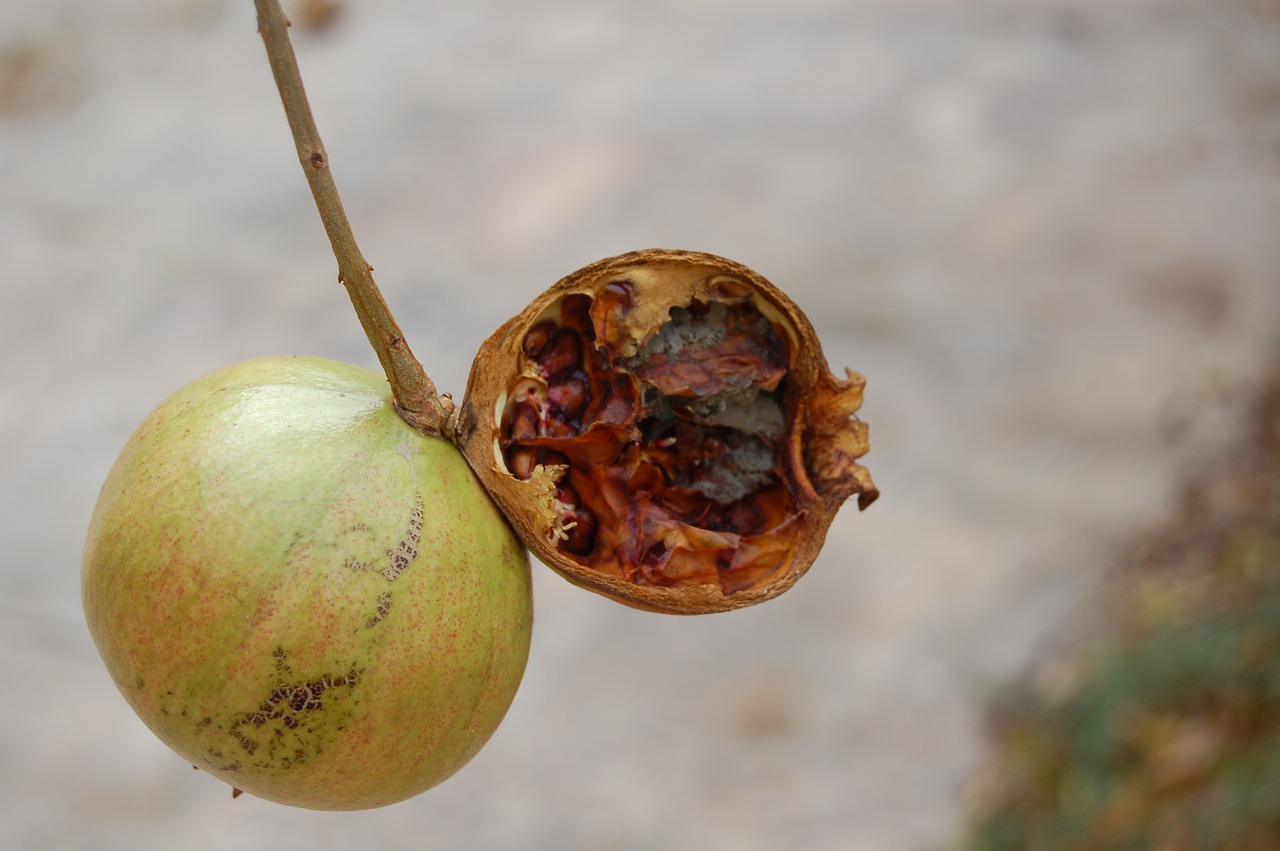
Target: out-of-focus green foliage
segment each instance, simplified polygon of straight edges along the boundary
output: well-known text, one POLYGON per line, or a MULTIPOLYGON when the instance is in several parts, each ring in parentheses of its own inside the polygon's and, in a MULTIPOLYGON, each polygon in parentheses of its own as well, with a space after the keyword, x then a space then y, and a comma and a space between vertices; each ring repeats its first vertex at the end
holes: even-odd
POLYGON ((1092 642, 1004 695, 992 710, 993 747, 989 765, 975 784, 975 813, 963 848, 967 851, 1082 851, 1088 849, 1268 851, 1280 848, 1280 439, 1280 406, 1273 395, 1263 407, 1258 441, 1224 477, 1217 493, 1245 494, 1228 512, 1194 501, 1164 531, 1165 545, 1139 555, 1117 580, 1113 621, 1107 637, 1092 642))

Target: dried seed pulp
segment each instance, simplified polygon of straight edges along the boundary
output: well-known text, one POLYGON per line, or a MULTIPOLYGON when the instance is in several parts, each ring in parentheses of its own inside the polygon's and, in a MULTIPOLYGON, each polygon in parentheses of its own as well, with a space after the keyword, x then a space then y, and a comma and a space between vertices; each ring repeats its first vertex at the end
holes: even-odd
POLYGON ((785 566, 800 529, 793 489, 803 472, 795 470, 788 446, 787 383, 795 334, 773 310, 768 317, 744 283, 724 278, 715 297, 671 307, 664 322, 642 342, 626 332, 634 296, 632 283, 623 278, 606 283, 591 295, 570 292, 551 304, 525 332, 520 347, 524 362, 501 410, 499 445, 506 468, 517 479, 530 480, 539 466, 559 472, 554 496, 562 518, 554 533, 558 551, 579 564, 633 583, 659 586, 718 585, 725 595, 760 584, 785 566))

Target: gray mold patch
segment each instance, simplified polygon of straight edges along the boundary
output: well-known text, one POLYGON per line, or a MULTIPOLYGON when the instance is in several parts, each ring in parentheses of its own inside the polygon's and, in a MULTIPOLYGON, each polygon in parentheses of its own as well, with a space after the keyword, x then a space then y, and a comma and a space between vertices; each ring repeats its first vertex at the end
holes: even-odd
POLYGON ((774 447, 753 437, 731 438, 727 441, 728 447, 725 453, 717 462, 701 468, 689 486, 720 505, 731 505, 749 494, 770 484, 775 480, 772 471, 775 461, 774 447))
POLYGON ((687 406, 697 421, 707 425, 723 426, 745 434, 758 436, 770 440, 777 440, 785 433, 786 423, 780 404, 773 394, 766 393, 753 386, 692 400, 687 406))
POLYGON ((656 334, 648 340, 635 355, 622 361, 622 365, 630 372, 643 366, 652 356, 659 355, 677 356, 685 347, 692 345, 707 347, 717 344, 724 338, 727 309, 723 303, 713 302, 708 305, 705 316, 697 317, 690 310, 680 307, 671 308, 669 321, 663 324, 656 334))

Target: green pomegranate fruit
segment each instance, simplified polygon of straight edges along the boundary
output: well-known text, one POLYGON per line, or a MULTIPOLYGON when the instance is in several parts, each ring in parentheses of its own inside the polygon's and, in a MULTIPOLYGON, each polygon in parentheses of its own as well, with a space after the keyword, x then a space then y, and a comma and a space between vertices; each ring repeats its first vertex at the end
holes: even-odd
POLYGON ((133 434, 106 480, 90 524, 81 573, 87 624, 112 677, 134 710, 163 741, 196 766, 253 795, 294 806, 341 810, 380 807, 413 796, 452 775, 486 742, 507 711, 526 668, 533 610, 527 554, 460 454, 448 440, 425 437, 400 420, 382 375, 334 361, 302 357, 247 360, 198 379, 163 402, 133 434))

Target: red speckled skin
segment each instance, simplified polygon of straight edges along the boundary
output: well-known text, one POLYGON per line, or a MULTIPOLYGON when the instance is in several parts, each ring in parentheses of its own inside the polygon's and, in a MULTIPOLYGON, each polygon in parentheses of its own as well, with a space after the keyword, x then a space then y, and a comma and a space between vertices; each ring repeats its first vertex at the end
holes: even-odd
POLYGON ((234 364, 185 386, 157 408, 133 434, 107 478, 91 521, 82 566, 83 600, 89 629, 118 687, 144 722, 185 759, 246 792, 286 804, 319 809, 358 809, 387 805, 423 791, 453 774, 484 744, 502 719, 517 689, 527 660, 532 618, 529 567, 525 551, 451 443, 416 434, 393 411, 384 378, 361 368, 314 358, 270 358, 234 364))

